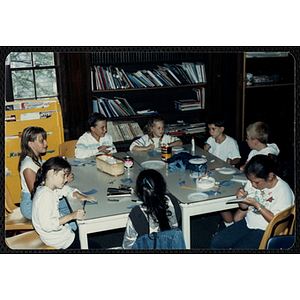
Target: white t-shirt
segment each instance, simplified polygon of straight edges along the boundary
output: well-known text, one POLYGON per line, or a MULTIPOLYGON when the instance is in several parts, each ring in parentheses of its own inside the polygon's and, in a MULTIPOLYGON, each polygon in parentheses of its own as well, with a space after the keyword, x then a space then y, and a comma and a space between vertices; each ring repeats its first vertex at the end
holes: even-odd
POLYGON ((99 154, 98 147, 103 146, 111 146, 112 148, 113 149, 109 152, 112 153, 116 153, 117 151, 115 146, 113 143, 112 137, 108 134, 106 133, 104 137, 100 138, 99 142, 92 136, 91 132, 85 132, 78 140, 75 150, 75 157, 78 158, 84 158, 93 156, 99 154))
MULTIPOLYGON (((294 204, 294 195, 288 184, 279 177, 277 176, 278 181, 274 188, 268 189, 258 190, 253 187, 250 181, 247 182, 245 189, 248 193, 247 197, 257 199, 260 204, 262 204, 275 215, 289 207, 294 204)), ((246 217, 245 218, 248 228, 253 229, 258 229, 265 230, 268 224, 266 220, 253 206, 249 206, 246 217)))
POLYGON ((278 146, 274 143, 270 144, 267 144, 267 147, 262 149, 263 150, 257 151, 259 150, 254 150, 254 149, 249 153, 247 161, 250 161, 251 158, 256 155, 265 155, 272 154, 277 156, 279 153, 280 152, 278 146))
MULTIPOLYGON (((40 167, 36 164, 34 162, 31 157, 27 156, 26 156, 24 160, 22 161, 20 171, 20 175, 22 191, 25 192, 29 193, 29 190, 23 174, 24 170, 29 168, 30 169, 37 173, 37 172, 40 167)), ((40 163, 42 166, 42 162, 40 159, 40 163)))
MULTIPOLYGON (((162 146, 160 145, 159 144, 160 138, 154 138, 150 139, 148 134, 141 136, 140 138, 132 142, 129 149, 131 151, 134 146, 139 146, 146 147, 150 145, 150 144, 154 144, 155 148, 159 148, 162 146)), ((164 134, 161 141, 161 144, 168 144, 181 139, 177 138, 179 137, 168 135, 168 134, 164 134)))
POLYGON ((236 158, 241 158, 238 145, 235 139, 226 135, 225 134, 226 138, 221 144, 217 143, 216 142, 214 138, 210 137, 208 138, 207 142, 210 146, 209 150, 208 152, 214 155, 224 161, 228 160, 226 159, 228 158, 232 160, 236 158))
POLYGON ((76 189, 66 186, 61 190, 57 189, 54 191, 45 186, 38 187, 33 199, 32 206, 32 222, 35 229, 44 243, 50 246, 52 246, 58 249, 64 249, 69 247, 72 243, 74 239, 75 235, 70 225, 67 223, 63 225, 59 225, 59 219, 61 216, 59 212, 59 198, 61 198, 63 194, 68 197, 73 197, 72 194, 76 189))

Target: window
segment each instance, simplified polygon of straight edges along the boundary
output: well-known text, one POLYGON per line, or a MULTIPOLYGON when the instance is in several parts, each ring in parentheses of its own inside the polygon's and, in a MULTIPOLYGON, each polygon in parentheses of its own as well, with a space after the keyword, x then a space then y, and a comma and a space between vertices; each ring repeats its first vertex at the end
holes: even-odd
POLYGON ((7 82, 6 87, 7 90, 6 101, 31 100, 36 100, 46 98, 57 98, 58 94, 57 86, 56 69, 54 54, 51 52, 11 52, 6 59, 6 72, 7 70, 6 78, 7 82))

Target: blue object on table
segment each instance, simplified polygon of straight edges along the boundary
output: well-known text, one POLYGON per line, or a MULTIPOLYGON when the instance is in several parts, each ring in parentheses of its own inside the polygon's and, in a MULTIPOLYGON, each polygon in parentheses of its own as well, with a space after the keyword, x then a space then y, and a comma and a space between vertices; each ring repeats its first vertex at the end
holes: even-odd
POLYGON ((93 205, 98 204, 98 201, 93 202, 89 201, 86 201, 86 205, 93 205))
POLYGON ((133 183, 133 182, 131 178, 127 178, 125 179, 121 179, 122 183, 128 182, 129 183, 133 183))
POLYGON ((134 205, 127 207, 127 209, 131 209, 135 207, 137 205, 134 205))
POLYGON ((91 195, 97 193, 97 190, 96 189, 92 189, 92 190, 85 192, 81 192, 85 195, 91 195))
POLYGON ((229 181, 225 180, 227 181, 222 181, 221 183, 217 184, 221 186, 227 187, 235 183, 233 181, 229 181))

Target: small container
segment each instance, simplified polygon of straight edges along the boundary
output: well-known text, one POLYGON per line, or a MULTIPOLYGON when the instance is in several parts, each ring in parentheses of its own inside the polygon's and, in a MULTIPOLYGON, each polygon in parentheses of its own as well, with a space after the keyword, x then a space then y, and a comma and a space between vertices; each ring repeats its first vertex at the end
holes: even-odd
POLYGON ((168 159, 172 157, 172 147, 167 144, 168 145, 162 145, 161 150, 161 156, 162 154, 161 160, 166 162, 168 159))
POLYGON ((123 158, 124 160, 124 168, 126 169, 130 169, 134 167, 134 159, 132 157, 128 156, 127 156, 123 158))

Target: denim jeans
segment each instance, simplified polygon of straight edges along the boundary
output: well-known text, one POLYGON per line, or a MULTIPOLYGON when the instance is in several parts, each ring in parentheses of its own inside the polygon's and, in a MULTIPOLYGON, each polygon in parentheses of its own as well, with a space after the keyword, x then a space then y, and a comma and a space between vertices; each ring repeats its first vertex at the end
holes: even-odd
MULTIPOLYGON (((26 192, 23 192, 22 190, 21 195, 20 208, 22 215, 26 218, 31 220, 32 218, 31 214, 32 210, 32 205, 31 194, 26 192)), ((62 216, 64 216, 71 213, 69 212, 71 212, 65 198, 62 198, 59 202, 59 211, 62 216)), ((74 231, 77 229, 77 226, 75 221, 72 221, 68 223, 70 224, 70 225, 74 231)))
POLYGON ((32 217, 31 216, 32 205, 31 194, 27 192, 23 192, 22 190, 21 195, 20 208, 22 215, 26 218, 31 220, 32 217))
POLYGON ((265 231, 258 229, 248 229, 245 219, 244 219, 222 230, 213 237, 210 244, 209 248, 212 249, 258 249, 263 236, 265 231))

